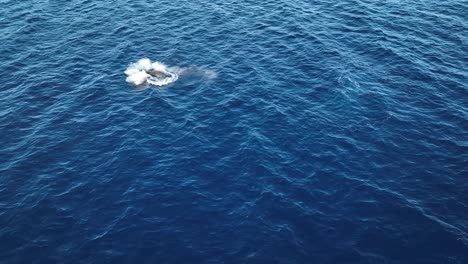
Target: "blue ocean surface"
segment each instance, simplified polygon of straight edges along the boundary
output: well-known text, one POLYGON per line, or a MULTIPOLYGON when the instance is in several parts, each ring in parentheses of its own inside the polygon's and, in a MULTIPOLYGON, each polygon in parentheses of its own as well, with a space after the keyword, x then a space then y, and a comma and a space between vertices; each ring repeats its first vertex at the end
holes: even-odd
POLYGON ((78 0, 0 0, 0 263, 379 263, 383 264, 418 263, 468 264, 468 1, 459 0, 436 1, 432 0, 357 0, 175 1, 128 0, 106 1, 78 0), (127 82, 126 70, 143 58, 162 63, 179 78, 166 85, 135 86, 127 82))

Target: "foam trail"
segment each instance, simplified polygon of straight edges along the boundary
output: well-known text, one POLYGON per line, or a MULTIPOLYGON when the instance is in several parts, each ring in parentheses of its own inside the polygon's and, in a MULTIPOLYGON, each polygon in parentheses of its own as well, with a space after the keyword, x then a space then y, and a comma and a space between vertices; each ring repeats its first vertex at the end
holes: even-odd
POLYGON ((206 79, 213 80, 217 78, 218 77, 218 73, 216 71, 209 69, 201 68, 201 70, 203 74, 203 75, 206 79))
POLYGON ((184 68, 176 67, 171 67, 170 69, 171 71, 176 73, 180 76, 183 75, 200 77, 207 80, 213 80, 217 78, 218 78, 218 73, 212 69, 208 69, 202 66, 203 67, 197 66, 192 66, 184 68))
POLYGON ((151 60, 147 58, 143 58, 136 62, 131 64, 124 72, 127 76, 126 81, 136 86, 148 85, 163 86, 175 82, 178 78, 178 74, 169 70, 167 66, 159 62, 151 62, 151 60), (160 72, 168 76, 169 77, 156 77, 149 74, 148 72, 154 70, 160 72))

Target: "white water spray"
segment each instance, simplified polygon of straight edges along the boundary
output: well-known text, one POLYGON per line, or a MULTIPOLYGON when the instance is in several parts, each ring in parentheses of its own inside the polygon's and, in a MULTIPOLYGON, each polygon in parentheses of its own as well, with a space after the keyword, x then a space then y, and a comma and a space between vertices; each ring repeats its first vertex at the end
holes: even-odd
POLYGON ((149 84, 157 86, 164 86, 176 81, 178 78, 178 73, 172 71, 165 65, 159 62, 151 62, 151 60, 147 58, 143 58, 137 62, 132 64, 126 69, 125 73, 127 76, 126 81, 136 86, 149 85, 149 84), (168 77, 156 77, 149 74, 150 71, 157 71, 168 77))

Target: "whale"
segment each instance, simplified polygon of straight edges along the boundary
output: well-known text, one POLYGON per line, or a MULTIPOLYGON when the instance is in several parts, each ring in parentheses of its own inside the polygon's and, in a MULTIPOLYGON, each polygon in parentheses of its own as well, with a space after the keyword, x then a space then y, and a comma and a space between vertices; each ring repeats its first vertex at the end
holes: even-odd
POLYGON ((147 74, 151 76, 159 79, 168 78, 172 77, 172 75, 166 72, 157 70, 155 69, 150 69, 145 71, 147 74))
POLYGON ((173 71, 165 65, 157 61, 153 62, 147 58, 143 58, 136 62, 129 65, 125 72, 127 76, 126 81, 136 86, 149 86, 147 85, 162 86, 167 85, 177 80, 179 75, 177 71, 173 71))

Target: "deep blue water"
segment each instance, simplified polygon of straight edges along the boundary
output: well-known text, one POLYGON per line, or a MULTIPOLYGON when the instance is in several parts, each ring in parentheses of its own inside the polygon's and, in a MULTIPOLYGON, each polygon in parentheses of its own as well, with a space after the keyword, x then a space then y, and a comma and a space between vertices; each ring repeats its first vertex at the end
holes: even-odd
POLYGON ((304 0, 230 1, 154 1, 0 0, 0 263, 452 263, 468 263, 468 1, 438 1, 304 0), (124 72, 128 65, 144 57, 193 71, 167 86, 136 89, 126 82, 124 72))

